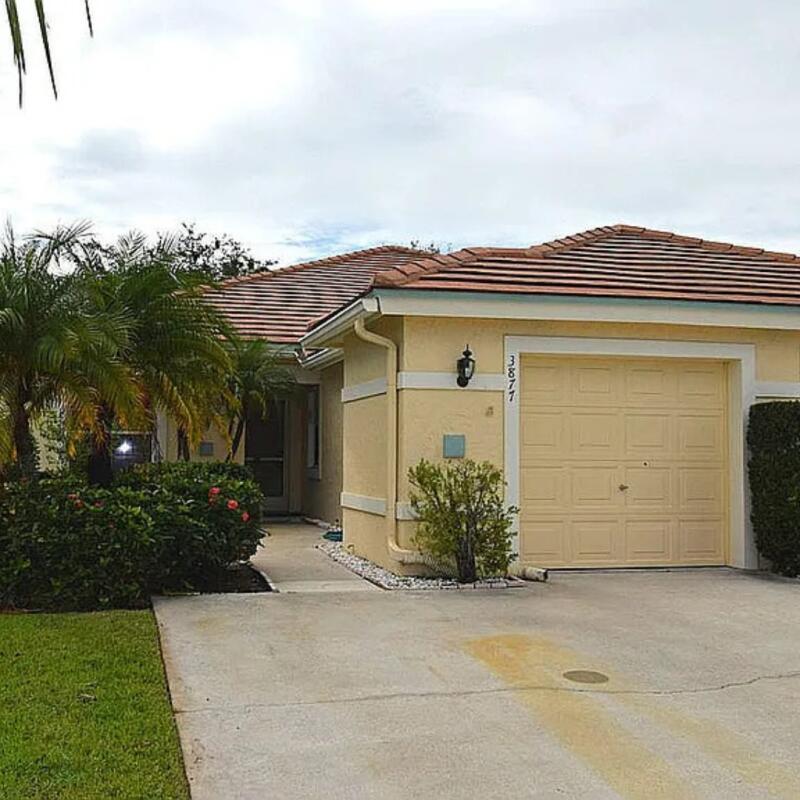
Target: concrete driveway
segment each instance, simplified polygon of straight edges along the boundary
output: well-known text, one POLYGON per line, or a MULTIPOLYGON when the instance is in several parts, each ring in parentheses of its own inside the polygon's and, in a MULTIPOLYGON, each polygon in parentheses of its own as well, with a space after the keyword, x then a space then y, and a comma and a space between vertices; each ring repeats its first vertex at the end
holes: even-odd
POLYGON ((347 798, 592 798, 799 798, 800 787, 800 585, 723 570, 556 574, 551 583, 487 592, 333 592, 161 599, 156 604, 171 689, 195 800, 347 798), (563 676, 572 670, 580 680, 609 680, 598 683, 575 682, 563 676))

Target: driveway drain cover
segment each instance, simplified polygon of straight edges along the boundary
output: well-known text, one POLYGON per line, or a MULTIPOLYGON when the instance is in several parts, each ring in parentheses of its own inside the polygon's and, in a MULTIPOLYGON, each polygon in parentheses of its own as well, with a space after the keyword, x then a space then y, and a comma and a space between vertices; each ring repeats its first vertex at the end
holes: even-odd
POLYGON ((608 676, 600 672, 588 670, 571 670, 563 673, 563 677, 573 682, 588 684, 597 684, 609 682, 608 676))

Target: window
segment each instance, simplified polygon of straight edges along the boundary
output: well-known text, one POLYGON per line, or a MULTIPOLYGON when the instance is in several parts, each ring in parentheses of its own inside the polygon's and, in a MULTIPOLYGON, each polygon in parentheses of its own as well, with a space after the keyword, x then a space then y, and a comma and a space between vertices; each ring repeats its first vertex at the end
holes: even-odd
POLYGON ((312 386, 308 388, 307 399, 307 439, 306 464, 309 477, 319 479, 320 475, 320 393, 319 386, 312 386))

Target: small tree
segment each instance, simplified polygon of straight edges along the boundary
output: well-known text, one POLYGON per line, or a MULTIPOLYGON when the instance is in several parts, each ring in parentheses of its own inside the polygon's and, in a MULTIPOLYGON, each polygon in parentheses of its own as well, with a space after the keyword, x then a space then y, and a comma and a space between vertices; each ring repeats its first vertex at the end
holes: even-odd
POLYGON ((516 507, 504 507, 503 494, 504 482, 502 472, 489 462, 478 463, 467 459, 436 465, 424 459, 408 471, 412 490, 410 500, 419 522, 414 539, 415 546, 441 569, 455 573, 461 583, 469 583, 483 577, 505 574, 511 560, 511 529, 516 507))

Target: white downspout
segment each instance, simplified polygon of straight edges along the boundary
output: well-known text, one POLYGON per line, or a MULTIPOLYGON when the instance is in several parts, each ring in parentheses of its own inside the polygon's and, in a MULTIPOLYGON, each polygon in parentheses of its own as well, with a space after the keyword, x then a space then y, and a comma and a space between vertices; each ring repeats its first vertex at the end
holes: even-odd
POLYGON ((400 547, 397 541, 396 508, 397 500, 397 459, 398 439, 397 384, 398 349, 394 341, 366 329, 362 318, 356 318, 354 325, 354 331, 359 338, 367 342, 383 347, 386 351, 386 365, 387 439, 386 490, 386 509, 385 513, 387 549, 393 559, 404 564, 422 564, 427 563, 419 552, 400 547))

